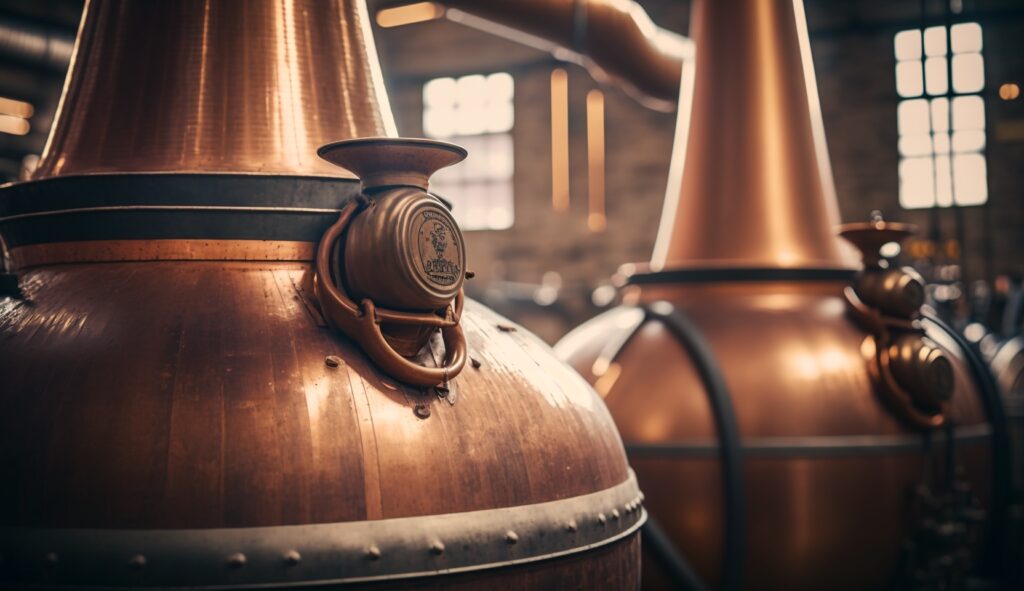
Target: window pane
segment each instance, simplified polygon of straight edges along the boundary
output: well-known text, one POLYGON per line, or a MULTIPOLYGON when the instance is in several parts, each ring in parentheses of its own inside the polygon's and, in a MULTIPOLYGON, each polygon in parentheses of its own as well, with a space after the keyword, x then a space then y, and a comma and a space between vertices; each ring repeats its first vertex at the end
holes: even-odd
POLYGON ((901 101, 898 106, 898 129, 900 135, 925 134, 930 133, 929 114, 929 109, 928 102, 923 99, 901 101))
POLYGON ((984 87, 984 68, 983 59, 980 53, 968 53, 954 56, 952 64, 953 68, 953 88, 956 93, 969 93, 981 91, 984 87))
POLYGON ((954 132, 952 139, 952 148, 954 152, 977 152, 984 149, 986 140, 984 131, 973 131, 962 131, 954 132))
POLYGON ((506 102, 492 103, 489 108, 489 119, 487 123, 486 131, 493 133, 504 132, 508 131, 514 126, 514 111, 512 102, 506 102))
POLYGON ((430 107, 454 107, 456 100, 456 81, 452 78, 438 78, 428 82, 424 85, 423 96, 425 106, 430 107))
POLYGON ((943 26, 936 26, 925 29, 924 36, 925 56, 940 56, 944 57, 947 55, 946 36, 946 28, 943 26))
POLYGON ((487 86, 485 77, 482 75, 470 75, 459 78, 457 82, 458 89, 457 89, 460 105, 464 106, 479 105, 485 102, 487 98, 487 86))
POLYGON ((987 202, 986 162, 983 156, 979 154, 962 154, 954 156, 954 179, 956 191, 956 200, 958 205, 977 205, 987 202))
POLYGON ((920 60, 922 47, 921 42, 921 34, 919 30, 910 30, 902 31, 895 36, 894 45, 896 61, 911 60, 920 60))
POLYGON ((497 134, 489 137, 488 158, 487 168, 491 179, 512 179, 514 168, 513 143, 511 134, 497 134))
POLYGON ((949 108, 949 102, 947 98, 931 99, 931 130, 937 132, 948 132, 950 119, 949 108))
POLYGON ((933 137, 933 149, 935 154, 948 154, 950 150, 950 137, 948 133, 944 132, 942 133, 935 133, 933 137))
POLYGON ((512 206, 512 186, 511 182, 506 182, 502 183, 493 183, 487 187, 487 199, 490 205, 487 214, 487 226, 491 229, 505 229, 513 226, 514 216, 512 206))
POLYGON ((424 111, 423 120, 423 126, 424 132, 427 136, 437 138, 444 138, 452 136, 456 133, 455 125, 458 119, 457 111, 453 107, 447 106, 441 106, 437 107, 429 107, 424 111))
POLYGON ((493 102, 511 102, 513 98, 513 79, 511 75, 503 72, 488 75, 487 79, 489 99, 493 102))
POLYGON ((952 121, 954 130, 984 130, 985 126, 985 122, 984 103, 982 98, 978 96, 969 96, 965 97, 957 97, 953 99, 952 108, 952 121))
POLYGON ((934 203, 934 175, 931 158, 907 158, 902 160, 899 165, 900 187, 900 203, 905 208, 916 208, 931 207, 934 203))
POLYGON ((925 62, 925 73, 926 89, 929 95, 934 95, 945 94, 948 89, 947 66, 947 61, 945 57, 929 57, 925 62))
POLYGON ((932 137, 928 134, 915 134, 913 135, 901 136, 898 143, 900 155, 905 157, 914 156, 930 155, 932 152, 932 137))
POLYGON ((982 29, 978 23, 964 23, 953 25, 951 29, 952 49, 954 54, 962 53, 979 52, 982 50, 982 29))
POLYGON ((923 93, 922 66, 919 60, 899 62, 896 66, 896 85, 898 94, 902 97, 912 97, 919 96, 923 93))
POLYGON ((947 207, 953 204, 951 171, 950 166, 950 160, 948 155, 935 156, 935 201, 938 206, 947 207))

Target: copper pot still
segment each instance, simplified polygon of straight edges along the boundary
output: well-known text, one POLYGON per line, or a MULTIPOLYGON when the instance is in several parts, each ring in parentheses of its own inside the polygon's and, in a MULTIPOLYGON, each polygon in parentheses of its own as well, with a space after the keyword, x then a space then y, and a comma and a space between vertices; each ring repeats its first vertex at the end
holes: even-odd
POLYGON ((137 2, 89 1, 57 120, 34 180, 0 187, 0 233, 18 286, 0 297, 0 586, 48 588, 424 588, 439 589, 636 588, 639 583, 639 533, 646 514, 610 415, 593 390, 536 338, 462 295, 468 255, 448 208, 428 193, 429 175, 466 155, 457 145, 396 138, 363 1, 324 0, 137 2))
POLYGON ((690 31, 696 46, 696 69, 684 72, 677 135, 661 227, 651 264, 623 267, 622 306, 585 323, 560 341, 555 350, 596 387, 614 416, 646 497, 651 518, 644 530, 644 587, 792 590, 955 588, 999 560, 1000 508, 1005 506, 1005 471, 993 471, 1003 433, 992 421, 996 401, 980 367, 954 334, 923 310, 920 278, 879 257, 881 244, 902 239, 910 229, 878 218, 842 229, 860 253, 836 236, 838 217, 802 5, 800 1, 696 0, 690 31))

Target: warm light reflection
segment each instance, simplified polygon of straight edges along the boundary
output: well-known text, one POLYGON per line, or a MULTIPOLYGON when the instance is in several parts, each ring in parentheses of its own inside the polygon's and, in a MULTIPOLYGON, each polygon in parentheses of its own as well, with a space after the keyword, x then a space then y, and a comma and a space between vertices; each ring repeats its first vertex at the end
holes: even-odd
POLYGON ((588 228, 594 232, 603 232, 606 227, 605 194, 605 141, 604 118, 604 101, 603 92, 595 89, 588 92, 586 99, 587 111, 588 176, 588 228))
POLYGON ((34 112, 34 108, 32 104, 26 102, 5 97, 0 97, 0 114, 12 116, 27 119, 33 116, 34 112))
POLYGON ((376 13, 376 23, 383 28, 390 28, 438 19, 444 15, 444 9, 440 4, 433 2, 418 2, 416 3, 382 9, 376 13))
POLYGON ((31 127, 29 121, 20 117, 16 117, 4 114, 0 114, 0 132, 15 135, 25 135, 30 131, 31 127))
POLYGON ((1015 83, 1003 83, 999 89, 999 95, 1002 100, 1007 101, 1016 100, 1020 95, 1020 86, 1015 83))
POLYGON ((568 87, 567 72, 563 69, 559 68, 552 71, 551 76, 551 144, 552 172, 552 205, 555 212, 563 212, 568 210, 570 201, 569 182, 569 148, 568 125, 568 87))

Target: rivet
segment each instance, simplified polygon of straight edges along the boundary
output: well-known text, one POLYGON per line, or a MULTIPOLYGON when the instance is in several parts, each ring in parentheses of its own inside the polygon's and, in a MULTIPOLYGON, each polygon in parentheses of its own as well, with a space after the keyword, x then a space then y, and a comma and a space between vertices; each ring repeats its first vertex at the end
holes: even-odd
POLYGON ((518 534, 515 532, 510 530, 506 533, 505 538, 506 542, 510 545, 514 545, 518 542, 519 538, 518 534))
POLYGON ((339 356, 333 355, 329 355, 325 357, 325 362, 327 366, 334 368, 341 366, 341 360, 339 356))
POLYGON ((301 555, 298 551, 294 550, 289 550, 283 555, 283 559, 286 565, 290 566, 294 566, 298 565, 301 561, 301 555))
POLYGON ((597 516, 597 520, 598 524, 602 525, 606 525, 607 519, 604 513, 599 513, 597 516))
POLYGON ((477 274, 473 271, 466 270, 465 274, 465 278, 468 279, 473 279, 476 275, 477 274))
POLYGON ((611 511, 611 515, 614 520, 618 520, 620 517, 620 513, 618 509, 614 509, 611 511))
POLYGON ((229 556, 228 561, 228 565, 232 568, 240 568, 244 567, 247 561, 246 556, 242 553, 236 553, 229 556))
POLYGON ((566 524, 566 528, 565 526, 566 531, 571 533, 576 531, 577 529, 577 524, 575 520, 569 520, 566 524))
POLYGON ((147 561, 144 555, 137 554, 130 559, 128 564, 130 568, 134 570, 138 570, 142 568, 146 565, 147 561))
POLYGON ((645 496, 643 492, 641 491, 639 494, 639 500, 642 504, 645 500, 645 496))
POLYGON ((45 555, 45 561, 47 565, 55 565, 58 561, 59 558, 57 554, 53 552, 50 552, 45 555))
POLYGON ((418 418, 425 419, 429 417, 431 413, 430 408, 426 403, 421 402, 417 403, 414 409, 414 413, 418 418))
POLYGON ((470 357, 470 361, 471 367, 475 369, 479 369, 481 367, 482 363, 477 359, 473 357, 470 357))
POLYGON ((430 545, 430 552, 435 555, 439 555, 443 554, 445 550, 445 546, 442 542, 438 540, 434 540, 430 545))
POLYGON ((365 555, 368 559, 372 561, 378 560, 381 556, 381 551, 376 545, 372 545, 367 548, 365 555))

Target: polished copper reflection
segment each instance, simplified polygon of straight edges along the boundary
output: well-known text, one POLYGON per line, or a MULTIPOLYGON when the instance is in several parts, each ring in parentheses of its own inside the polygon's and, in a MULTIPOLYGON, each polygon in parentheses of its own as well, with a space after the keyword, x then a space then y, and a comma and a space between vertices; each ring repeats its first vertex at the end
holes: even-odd
POLYGON ((89 0, 84 14, 76 49, 55 123, 34 178, 101 172, 235 172, 343 176, 352 176, 316 157, 316 148, 330 141, 354 137, 396 135, 364 3, 353 0, 294 1, 188 0, 169 2, 125 2, 89 0))
MULTIPOLYGON (((742 589, 808 591, 885 589, 916 568, 963 573, 972 556, 981 555, 968 537, 948 540, 949 555, 912 551, 918 520, 913 492, 929 487, 945 490, 937 475, 951 470, 941 445, 926 449, 920 430, 890 406, 873 381, 871 360, 878 342, 876 334, 851 318, 845 293, 854 283, 856 260, 835 235, 838 211, 829 170, 801 2, 751 0, 695 0, 692 23, 697 59, 691 106, 683 94, 665 210, 651 268, 631 276, 623 291, 623 306, 594 319, 567 335, 555 348, 602 394, 618 425, 653 517, 700 577, 713 588, 722 583, 723 572, 742 573, 742 589), (712 417, 708 385, 693 350, 654 315, 646 320, 644 309, 669 308, 683 312, 704 338, 727 386, 737 419, 745 485, 742 561, 725 553, 723 542, 727 525, 720 434, 712 417)), ((964 350, 935 324, 915 324, 909 353, 924 351, 947 360, 950 383, 921 394, 940 396, 957 441, 954 457, 960 486, 983 505, 991 499, 991 430, 964 350)), ((865 291, 885 311, 900 310, 917 319, 921 300, 906 303, 907 287, 892 281, 865 291)), ((644 588, 673 589, 664 565, 645 553, 644 588)))
POLYGON ((691 36, 698 47, 692 102, 682 97, 678 135, 672 162, 664 214, 652 261, 655 267, 674 268, 684 266, 821 268, 854 268, 857 259, 841 247, 832 230, 839 220, 801 2, 738 0, 717 2, 695 2, 691 22, 691 36))
POLYGON ((611 77, 642 96, 636 97, 656 107, 674 108, 678 99, 683 61, 690 53, 690 47, 681 37, 660 29, 652 23, 643 8, 635 1, 615 2, 591 0, 443 0, 443 4, 464 12, 543 39, 583 56, 585 64, 600 77, 611 77))
MULTIPOLYGON (((312 585, 367 589, 481 589, 638 588, 640 496, 611 417, 594 392, 535 338, 477 303, 456 298, 460 343, 439 334, 417 352, 416 363, 439 374, 435 387, 413 387, 373 365, 369 348, 330 329, 332 309, 317 302, 313 255, 317 243, 345 248, 328 230, 352 206, 375 207, 351 174, 317 157, 317 146, 337 140, 394 134, 362 0, 124 2, 90 1, 55 129, 35 180, 0 187, 0 231, 16 262, 20 287, 0 299, 0 587, 269 588, 312 585), (397 531, 398 543, 337 533, 334 526, 397 531), (631 504, 629 519, 599 524, 590 516, 631 504), (450 538, 410 526, 424 519, 460 530, 450 538), (494 509, 507 523, 478 532, 479 511, 494 509), (276 528, 230 547, 222 542, 256 527, 276 528), (536 504, 565 501, 583 507, 579 517, 536 504), (512 513, 543 521, 541 529, 527 529, 512 513), (303 535, 307 527, 327 527, 334 535, 303 535)), ((374 259, 386 241, 419 238, 419 228, 387 233, 367 226, 349 236, 364 268, 386 264, 391 275, 417 274, 416 260, 374 259)), ((378 332, 409 318, 409 311, 372 308, 409 285, 356 284, 370 296, 358 303, 363 325, 378 332)), ((373 174, 366 160, 348 162, 371 182, 425 183, 422 154, 397 176, 373 174)), ((430 244, 435 255, 472 254, 430 244)), ((395 152, 372 163, 399 165, 395 152)), ((459 159, 435 152, 432 165, 459 159)), ((431 196, 435 213, 450 214, 431 196)), ((420 259, 428 279, 436 268, 420 259)))

